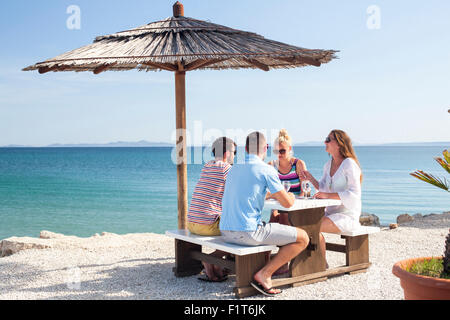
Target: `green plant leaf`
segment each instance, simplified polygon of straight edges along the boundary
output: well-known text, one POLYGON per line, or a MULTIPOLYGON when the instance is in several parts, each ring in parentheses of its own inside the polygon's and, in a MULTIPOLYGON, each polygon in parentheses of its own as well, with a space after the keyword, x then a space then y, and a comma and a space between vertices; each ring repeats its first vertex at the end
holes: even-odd
POLYGON ((450 163, 450 154, 449 150, 445 150, 443 151, 443 155, 444 157, 446 162, 449 163, 450 163))
POLYGON ((439 157, 434 158, 439 164, 442 168, 444 168, 449 174, 450 172, 450 153, 447 151, 449 150, 444 150, 443 155, 444 155, 444 159, 443 159, 439 157))
MULTIPOLYGON (((449 182, 448 182, 446 178, 442 178, 442 179, 436 177, 430 174, 426 173, 421 170, 417 170, 414 172, 409 174, 412 176, 418 179, 440 188, 449 192, 450 192, 449 182)), ((434 158, 442 168, 444 168, 449 174, 450 172, 450 153, 448 150, 444 150, 443 153, 444 159, 443 159, 439 157, 434 158)))
POLYGON ((445 190, 449 192, 449 185, 446 179, 442 180, 430 174, 424 172, 420 170, 415 171, 417 172, 411 173, 410 174, 410 175, 423 181, 428 183, 445 190))

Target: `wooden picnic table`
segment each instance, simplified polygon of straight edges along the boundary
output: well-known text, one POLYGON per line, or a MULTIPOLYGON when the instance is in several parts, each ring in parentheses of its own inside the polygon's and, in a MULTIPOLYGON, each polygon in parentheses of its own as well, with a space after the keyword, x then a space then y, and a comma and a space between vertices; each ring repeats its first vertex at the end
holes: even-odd
MULTIPOLYGON (((294 205, 288 209, 283 207, 275 200, 265 200, 265 208, 274 209, 288 213, 291 224, 306 231, 310 238, 310 242, 307 248, 295 258, 291 260, 289 277, 271 279, 273 287, 279 287, 287 285, 298 286, 325 280, 329 277, 346 273, 354 273, 365 272, 370 265, 369 258, 369 248, 368 235, 375 232, 379 232, 380 228, 372 227, 361 227, 351 232, 341 233, 341 237, 345 239, 345 244, 326 243, 326 250, 346 253, 346 265, 330 269, 326 268, 325 253, 321 251, 319 242, 320 230, 320 222, 327 206, 341 205, 341 200, 317 199, 296 199, 294 205)), ((196 275, 201 271, 203 261, 226 268, 236 275, 236 286, 234 290, 238 298, 249 296, 258 293, 250 284, 253 279, 253 275, 266 264, 266 254, 277 250, 276 246, 263 245, 259 246, 247 246, 228 243, 223 241, 221 236, 200 236, 192 234, 187 230, 178 230, 166 231, 166 235, 175 238, 175 266, 173 270, 177 277, 196 275), (202 247, 208 247, 235 255, 232 260, 218 258, 202 252, 202 247)))
MULTIPOLYGON (((324 215, 326 207, 339 205, 343 204, 341 200, 321 199, 302 199, 296 198, 293 206, 289 208, 284 208, 275 200, 266 200, 264 208, 275 209, 282 213, 288 213, 290 223, 294 226, 303 229, 310 236, 310 242, 307 248, 291 261, 290 266, 290 273, 288 278, 273 279, 273 287, 291 284, 294 286, 303 285, 326 280, 328 276, 336 275, 367 268, 368 257, 356 263, 349 263, 345 266, 327 270, 326 264, 325 253, 321 250, 319 241, 321 220, 324 215)), ((327 244, 327 250, 330 249, 334 251, 346 252, 347 248, 343 245, 331 244, 327 244)))

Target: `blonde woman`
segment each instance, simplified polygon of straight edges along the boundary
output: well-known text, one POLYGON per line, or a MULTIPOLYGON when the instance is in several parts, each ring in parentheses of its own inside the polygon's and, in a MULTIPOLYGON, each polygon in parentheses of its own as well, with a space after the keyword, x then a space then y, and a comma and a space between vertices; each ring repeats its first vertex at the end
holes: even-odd
MULTIPOLYGON (((314 197, 320 199, 336 199, 342 201, 342 205, 327 207, 321 223, 320 232, 337 233, 352 231, 360 226, 359 219, 361 212, 361 189, 362 175, 359 162, 352 145, 351 139, 343 130, 332 130, 325 140, 326 151, 331 155, 331 159, 325 164, 322 177, 319 182, 307 171, 302 172, 298 175, 303 179, 309 179, 318 191, 314 197)), ((321 249, 325 252, 326 244, 322 234, 320 238, 321 249)))
MULTIPOLYGON (((277 138, 275 139, 273 147, 273 153, 279 157, 277 159, 268 163, 277 169, 278 175, 282 183, 287 180, 290 184, 290 188, 288 191, 299 196, 303 195, 301 188, 301 181, 299 177, 299 173, 307 170, 305 162, 303 160, 293 157, 292 144, 292 140, 286 129, 281 129, 277 138)), ((285 212, 280 214, 277 210, 272 210, 270 222, 280 222, 278 223, 289 225, 288 216, 285 212)))

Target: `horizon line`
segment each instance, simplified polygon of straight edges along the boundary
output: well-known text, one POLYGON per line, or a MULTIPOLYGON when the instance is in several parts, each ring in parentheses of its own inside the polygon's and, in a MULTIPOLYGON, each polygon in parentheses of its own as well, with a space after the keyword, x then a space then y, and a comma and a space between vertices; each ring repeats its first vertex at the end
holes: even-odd
MULTIPOLYGON (((34 145, 28 145, 12 144, 0 146, 0 148, 62 148, 91 147, 109 147, 113 148, 128 147, 173 147, 177 144, 166 142, 155 142, 142 140, 134 142, 121 141, 102 143, 53 143, 51 144, 38 146, 34 145)), ((450 146, 450 141, 433 141, 429 142, 419 141, 414 141, 412 142, 386 142, 364 143, 356 142, 352 144, 355 146, 387 146, 391 145, 395 146, 404 145, 423 145, 446 146, 450 146)), ((292 144, 293 147, 310 146, 323 146, 323 141, 307 141, 305 142, 296 142, 292 144)), ((202 145, 188 144, 187 147, 210 147, 210 145, 202 145)), ((239 147, 243 147, 245 145, 238 145, 239 147)))

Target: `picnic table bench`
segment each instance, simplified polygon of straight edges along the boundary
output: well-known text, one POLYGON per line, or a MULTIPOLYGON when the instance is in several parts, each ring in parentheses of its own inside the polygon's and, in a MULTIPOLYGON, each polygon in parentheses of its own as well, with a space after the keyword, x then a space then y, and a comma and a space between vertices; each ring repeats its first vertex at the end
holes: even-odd
POLYGON ((234 290, 237 297, 242 297, 256 294, 257 291, 250 285, 253 275, 266 264, 266 252, 278 251, 278 247, 273 245, 247 246, 229 243, 223 241, 221 236, 199 236, 182 229, 178 230, 166 231, 166 235, 175 239, 175 261, 174 274, 178 277, 189 276, 198 274, 203 268, 201 261, 217 265, 226 268, 236 275, 236 286, 234 290), (202 252, 202 247, 220 250, 234 255, 234 260, 217 258, 202 252))
MULTIPOLYGON (((370 265, 369 258, 369 235, 380 231, 381 228, 362 226, 351 232, 340 233, 341 238, 345 239, 345 244, 326 243, 326 250, 344 253, 346 257, 346 264, 340 267, 330 269, 326 269, 326 263, 324 253, 320 251, 319 240, 319 223, 326 206, 340 204, 339 200, 304 200, 300 202, 296 200, 296 204, 287 211, 292 224, 305 230, 310 237, 310 243, 306 249, 291 261, 289 276, 285 278, 278 278, 272 279, 273 288, 287 285, 298 286, 326 280, 330 277, 342 274, 352 274, 367 271, 370 265)), ((203 268, 201 261, 217 265, 230 270, 236 277, 235 295, 239 298, 254 295, 258 293, 249 283, 253 280, 253 275, 265 265, 267 253, 278 251, 278 246, 269 245, 249 246, 233 244, 223 241, 221 236, 201 236, 192 234, 187 230, 166 231, 166 235, 175 239, 175 265, 173 269, 175 276, 179 277, 197 275, 203 268), (202 247, 220 250, 234 255, 234 260, 217 258, 202 252, 202 247)), ((269 207, 278 206, 266 200, 269 207)))

